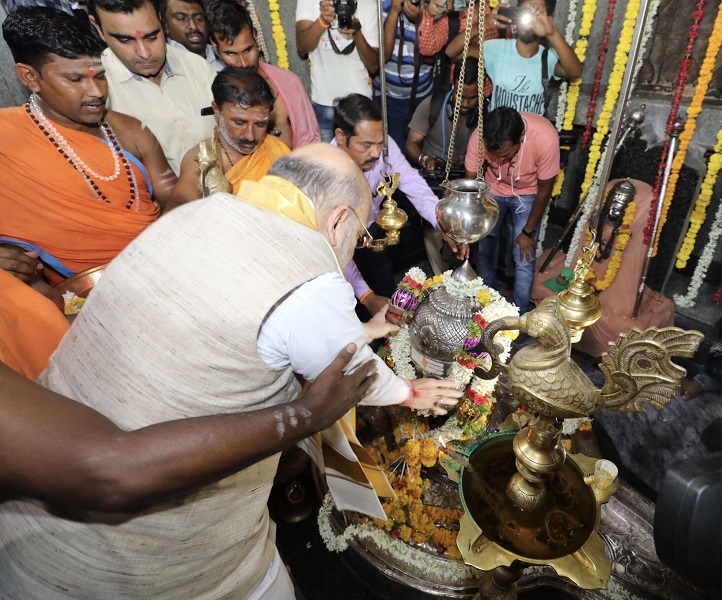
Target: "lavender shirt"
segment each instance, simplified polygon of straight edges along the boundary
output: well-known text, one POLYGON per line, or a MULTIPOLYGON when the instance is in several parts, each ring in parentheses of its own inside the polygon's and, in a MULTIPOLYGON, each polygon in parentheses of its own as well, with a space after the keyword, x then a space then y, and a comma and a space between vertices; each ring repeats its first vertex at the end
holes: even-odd
MULTIPOLYGON (((400 173, 399 188, 408 198, 423 218, 436 228, 437 224, 435 209, 439 200, 416 169, 410 165, 393 139, 388 137, 389 155, 388 159, 393 171, 400 173)), ((373 223, 380 209, 384 196, 376 195, 376 188, 383 178, 381 174, 389 169, 381 157, 370 171, 364 173, 373 193, 373 197, 368 226, 373 223)), ((355 264, 352 260, 344 269, 344 274, 347 280, 351 285, 357 298, 361 298, 370 289, 355 264)), ((337 146, 335 137, 330 143, 337 146)))

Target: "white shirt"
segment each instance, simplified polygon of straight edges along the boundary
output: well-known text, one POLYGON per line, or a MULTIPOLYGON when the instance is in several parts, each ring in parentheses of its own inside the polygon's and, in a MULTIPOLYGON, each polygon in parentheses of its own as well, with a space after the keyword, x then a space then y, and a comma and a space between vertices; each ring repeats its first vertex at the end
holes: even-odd
POLYGON ((356 301, 350 284, 338 273, 326 273, 299 287, 271 313, 261 328, 257 345, 259 356, 271 367, 281 369, 290 365, 294 372, 312 382, 348 343, 355 342, 358 349, 347 370, 352 372, 371 358, 375 361, 379 379, 361 403, 365 405, 386 405, 402 403, 409 398, 409 388, 405 382, 394 374, 366 343, 366 333, 355 312, 356 301), (313 340, 312 347, 308 340, 313 340), (315 351, 309 352, 310 346, 315 351))
MULTIPOLYGON (((357 48, 347 55, 336 54, 329 40, 331 34, 337 47, 341 51, 354 41, 352 36, 339 33, 337 20, 321 35, 317 47, 308 54, 311 67, 311 98, 315 103, 326 106, 332 106, 335 99, 354 93, 358 93, 370 98, 372 94, 371 78, 360 57, 357 48)), ((358 0, 358 6, 354 15, 362 26, 361 33, 372 48, 377 48, 379 41, 378 16, 375 0, 358 0)), ((316 21, 320 15, 318 0, 298 0, 296 11, 296 21, 316 21)))
POLYGON ((213 68, 201 57, 185 50, 181 50, 167 45, 165 71, 159 85, 130 71, 108 47, 101 56, 109 87, 109 108, 135 117, 151 130, 158 140, 173 171, 178 175, 183 157, 188 150, 211 135, 216 122, 213 114, 201 116, 202 109, 211 107, 212 97, 211 86, 216 74, 213 68))

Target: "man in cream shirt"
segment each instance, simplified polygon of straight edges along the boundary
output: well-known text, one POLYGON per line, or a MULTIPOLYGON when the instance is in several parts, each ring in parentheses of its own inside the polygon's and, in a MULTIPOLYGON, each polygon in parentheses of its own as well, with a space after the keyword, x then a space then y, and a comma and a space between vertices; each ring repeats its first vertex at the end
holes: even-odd
POLYGON ((179 174, 181 161, 186 151, 211 135, 215 123, 211 107, 211 85, 216 71, 204 60, 195 54, 167 46, 158 13, 150 0, 89 0, 88 5, 91 21, 109 48, 103 52, 102 59, 109 87, 109 107, 137 118, 155 134, 174 173, 179 174))

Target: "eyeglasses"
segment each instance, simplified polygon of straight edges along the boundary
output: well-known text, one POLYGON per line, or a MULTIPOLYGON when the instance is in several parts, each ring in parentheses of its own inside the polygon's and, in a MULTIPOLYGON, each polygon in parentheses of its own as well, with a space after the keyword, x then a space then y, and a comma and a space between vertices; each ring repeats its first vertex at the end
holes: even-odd
POLYGON ((386 246, 388 241, 384 238, 378 239, 374 239, 357 213, 353 208, 349 206, 349 210, 355 215, 362 227, 362 231, 359 235, 356 245, 356 249, 366 248, 373 251, 382 251, 386 246))

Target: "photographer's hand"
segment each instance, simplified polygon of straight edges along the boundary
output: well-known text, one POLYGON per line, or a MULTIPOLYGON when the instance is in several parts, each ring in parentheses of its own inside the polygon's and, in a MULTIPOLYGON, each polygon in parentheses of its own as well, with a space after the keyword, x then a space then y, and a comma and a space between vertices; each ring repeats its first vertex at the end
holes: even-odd
POLYGON ((447 12, 446 4, 446 0, 429 0, 429 1, 425 9, 428 14, 435 18, 447 12))
POLYGON ((424 162, 421 166, 427 173, 430 173, 436 171, 437 165, 437 158, 430 156, 426 156, 424 162))
POLYGON ((319 4, 320 14, 320 18, 329 26, 331 25, 336 17, 336 13, 333 0, 322 0, 319 4))
POLYGON ((485 28, 490 28, 505 29, 512 24, 511 19, 498 13, 500 7, 504 6, 504 7, 508 8, 508 5, 499 4, 490 12, 485 16, 485 28))
POLYGON ((353 28, 348 30, 340 30, 341 33, 352 35, 356 45, 356 49, 362 62, 371 76, 375 75, 379 68, 378 47, 372 47, 366 39, 363 33, 361 24, 357 18, 352 16, 353 28))
POLYGON ((317 48, 321 37, 325 34, 336 17, 336 14, 333 0, 321 0, 319 3, 319 15, 317 19, 313 21, 309 20, 301 20, 296 22, 296 45, 298 53, 304 57, 317 48))

